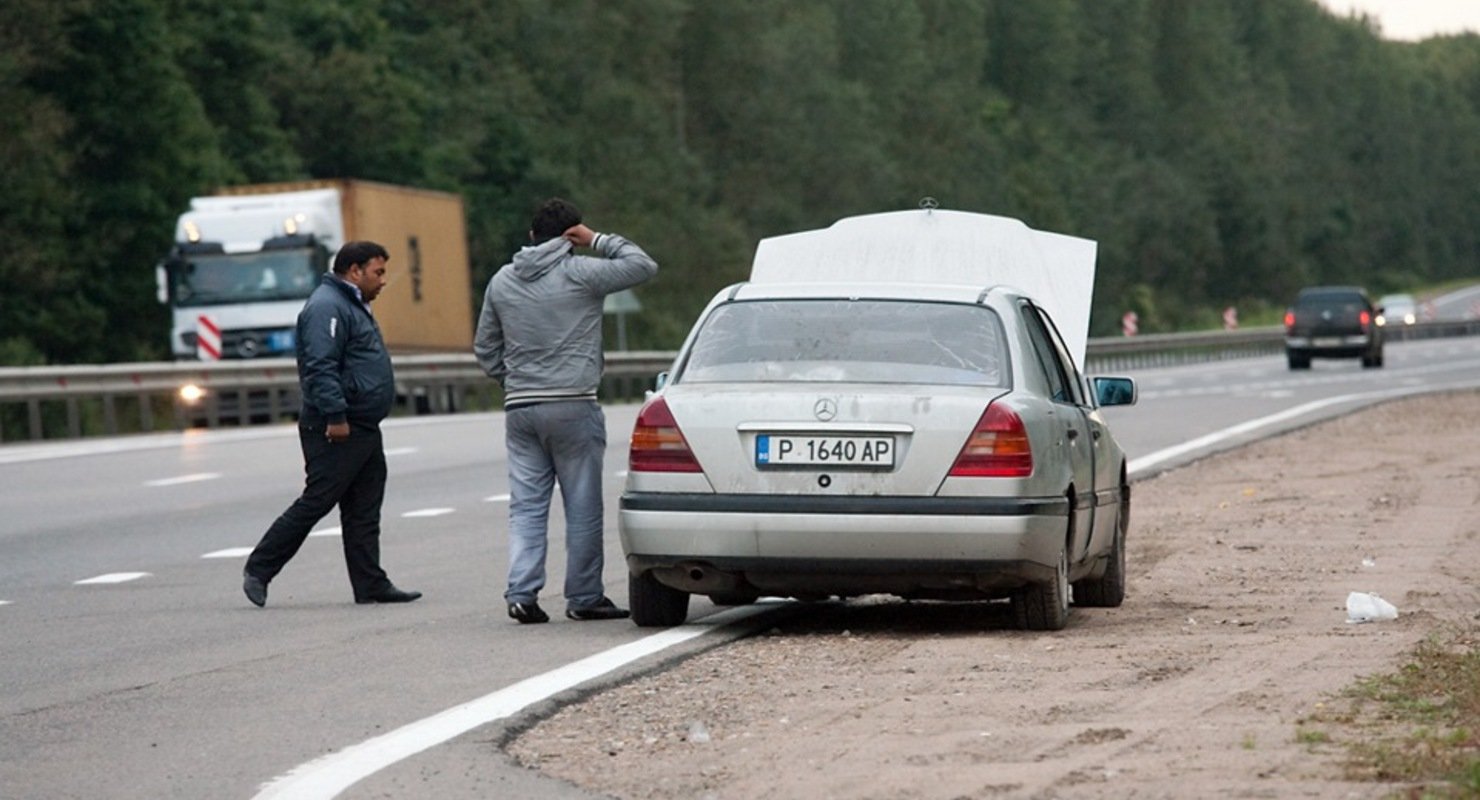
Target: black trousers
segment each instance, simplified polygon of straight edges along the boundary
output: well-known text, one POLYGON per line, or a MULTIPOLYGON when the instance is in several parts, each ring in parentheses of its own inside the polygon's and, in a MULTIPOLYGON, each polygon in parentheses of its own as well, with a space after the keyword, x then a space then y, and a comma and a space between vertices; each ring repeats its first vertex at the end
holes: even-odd
POLYGON ((372 596, 391 586, 379 563, 380 514, 387 474, 380 429, 355 425, 346 441, 328 443, 323 427, 298 429, 305 461, 306 483, 302 495, 275 520, 248 558, 245 571, 269 583, 295 555, 314 526, 338 504, 340 510, 341 536, 348 573, 356 599, 372 596))

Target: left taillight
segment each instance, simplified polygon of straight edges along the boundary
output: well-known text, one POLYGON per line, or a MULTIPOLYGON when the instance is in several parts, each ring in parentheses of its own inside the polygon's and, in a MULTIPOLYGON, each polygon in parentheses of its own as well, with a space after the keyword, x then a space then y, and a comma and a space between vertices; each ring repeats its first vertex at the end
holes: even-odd
POLYGON ((629 451, 629 470, 641 472, 700 472, 701 468, 688 445, 664 399, 659 396, 649 401, 639 412, 632 436, 629 451))
POLYGON ((993 403, 986 408, 954 463, 949 475, 959 477, 1027 477, 1033 473, 1032 447, 1026 429, 1019 415, 1005 406, 993 403))

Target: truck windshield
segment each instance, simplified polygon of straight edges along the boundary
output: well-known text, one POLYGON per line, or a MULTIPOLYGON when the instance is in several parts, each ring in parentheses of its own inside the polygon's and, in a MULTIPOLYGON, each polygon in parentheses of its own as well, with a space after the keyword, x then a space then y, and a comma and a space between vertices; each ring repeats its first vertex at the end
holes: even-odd
POLYGON ((236 254, 193 254, 171 265, 170 274, 175 302, 179 306, 197 306, 298 299, 307 298, 318 284, 322 265, 313 248, 236 254))

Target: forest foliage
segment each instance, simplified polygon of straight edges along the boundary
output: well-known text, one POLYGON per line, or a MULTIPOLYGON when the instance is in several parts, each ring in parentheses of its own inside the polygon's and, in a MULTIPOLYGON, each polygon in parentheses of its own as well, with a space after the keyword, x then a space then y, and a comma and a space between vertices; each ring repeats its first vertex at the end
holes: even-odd
POLYGON ((620 232, 641 243, 664 268, 640 293, 645 310, 627 325, 633 348, 672 349, 712 293, 745 276, 758 238, 828 224, 843 216, 914 207, 927 194, 949 208, 1019 217, 1033 226, 1100 241, 1093 335, 1115 333, 1122 312, 1136 310, 1144 332, 1213 326, 1222 307, 1270 311, 1309 283, 1356 282, 1377 293, 1474 275, 1480 263, 1480 37, 1470 35, 1404 43, 1382 40, 1371 20, 1333 16, 1311 0, 159 0, 7 0, 0 9, 0 237, 8 249, 0 265, 0 365, 166 359, 167 312, 155 301, 153 270, 189 197, 228 184, 344 176, 455 191, 466 198, 475 288, 521 244, 533 204, 549 194, 574 199, 596 229, 620 232))

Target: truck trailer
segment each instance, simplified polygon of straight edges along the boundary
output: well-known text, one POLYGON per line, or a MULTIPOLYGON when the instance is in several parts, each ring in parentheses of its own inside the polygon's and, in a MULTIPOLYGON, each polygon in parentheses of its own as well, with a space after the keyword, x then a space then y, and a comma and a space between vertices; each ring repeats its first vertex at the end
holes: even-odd
POLYGON ((172 308, 171 352, 177 360, 206 360, 293 356, 296 316, 345 241, 366 240, 381 243, 390 254, 388 284, 372 307, 387 346, 393 352, 467 352, 472 345, 471 279, 462 199, 455 194, 349 179, 229 186, 214 195, 194 198, 177 222, 173 248, 157 269, 158 299, 172 308))

